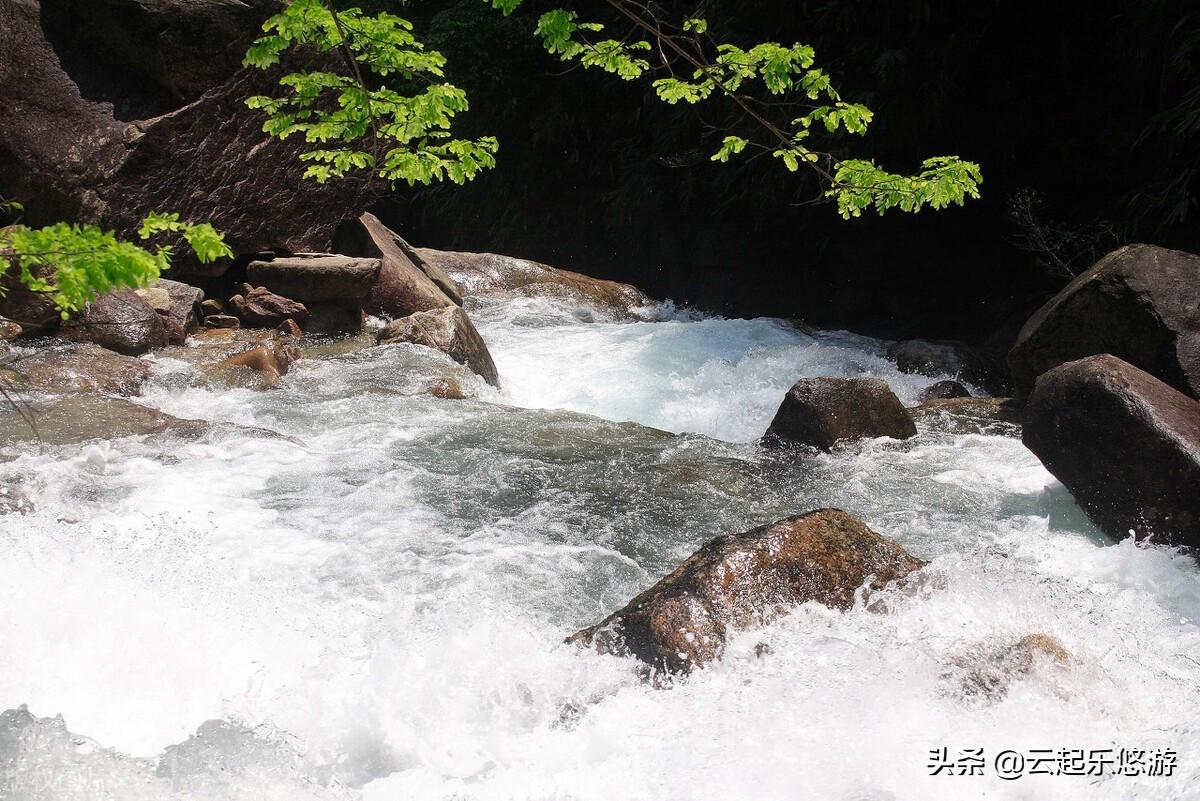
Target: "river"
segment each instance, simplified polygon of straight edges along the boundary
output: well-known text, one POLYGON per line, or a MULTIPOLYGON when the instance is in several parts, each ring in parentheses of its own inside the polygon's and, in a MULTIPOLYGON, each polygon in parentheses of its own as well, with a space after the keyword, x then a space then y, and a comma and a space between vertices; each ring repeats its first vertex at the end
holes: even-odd
POLYGON ((0 452, 0 469, 23 476, 36 511, 0 517, 0 710, 0 799, 79 799, 653 799, 677 801, 1197 798, 1200 784, 1200 572, 1193 561, 1164 548, 1105 543, 1059 484, 1003 423, 976 432, 924 419, 912 441, 873 441, 820 456, 762 451, 755 445, 791 382, 804 375, 884 377, 907 404, 934 379, 897 373, 878 341, 842 332, 805 333, 776 319, 727 320, 665 309, 656 322, 607 322, 577 306, 527 299, 477 303, 472 312, 500 370, 501 392, 476 383, 472 400, 441 400, 406 389, 439 356, 404 344, 298 362, 278 391, 198 388, 165 359, 140 403, 218 424, 202 438, 140 437, 0 452), (825 505, 846 509, 931 564, 918 590, 886 594, 885 609, 802 607, 766 628, 736 636, 723 660, 665 689, 643 684, 629 661, 562 645, 562 638, 618 608, 710 538, 825 505), (931 776, 931 750, 1007 749, 1172 749, 1179 763, 1171 776, 1021 776, 931 776), (1066 666, 1041 662, 996 695, 969 692, 970 655, 1033 633, 1051 634, 1072 654, 1066 666))

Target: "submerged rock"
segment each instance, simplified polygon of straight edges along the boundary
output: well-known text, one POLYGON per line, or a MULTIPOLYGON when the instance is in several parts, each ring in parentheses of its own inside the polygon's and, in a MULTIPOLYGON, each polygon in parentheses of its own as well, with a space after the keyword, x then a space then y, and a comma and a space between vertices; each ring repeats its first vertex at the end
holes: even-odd
POLYGON ((122 355, 90 343, 79 343, 39 349, 16 360, 6 368, 0 368, 0 376, 6 376, 20 389, 49 392, 100 392, 127 395, 139 394, 151 371, 151 366, 147 361, 134 357, 122 355))
POLYGON ((1013 435, 1018 434, 1022 411, 1021 406, 1012 399, 1000 398, 957 397, 942 399, 929 400, 909 410, 915 420, 925 422, 939 430, 955 433, 979 433, 1013 435))
POLYGON ((709 542, 666 577, 608 618, 571 636, 567 641, 592 646, 605 653, 630 654, 656 669, 674 673, 687 672, 722 656, 729 632, 763 625, 810 600, 839 610, 852 607, 857 591, 868 583, 872 590, 904 577, 925 564, 842 510, 823 509, 792 517, 740 534, 724 535, 709 542))
POLYGON ((418 247, 415 252, 428 264, 441 270, 458 285, 465 296, 497 294, 563 299, 596 307, 606 311, 616 319, 641 319, 644 315, 637 310, 653 307, 656 302, 634 286, 595 278, 531 261, 496 254, 443 251, 418 247))
POLYGON ((81 314, 60 326, 60 336, 78 342, 90 342, 124 355, 140 355, 156 347, 168 345, 167 331, 158 313, 133 291, 125 289, 103 294, 86 303, 81 314))
POLYGON ((35 403, 25 410, 29 418, 13 409, 0 407, 0 448, 36 441, 51 445, 68 445, 95 439, 107 439, 126 436, 169 433, 186 437, 201 436, 210 426, 206 421, 181 419, 121 398, 85 394, 66 396, 52 401, 35 403))
POLYGON ((763 439, 767 446, 802 445, 830 451, 837 442, 879 437, 905 439, 917 434, 912 418, 884 380, 871 378, 820 377, 799 380, 787 393, 763 439))
POLYGON ((499 378, 496 366, 485 344, 464 310, 455 305, 439 309, 418 313, 391 322, 380 333, 379 344, 407 342, 440 350, 456 361, 469 367, 493 386, 499 386, 499 378))
POLYGON ((1023 636, 1019 641, 1001 644, 987 643, 977 646, 951 660, 952 665, 957 669, 960 693, 966 697, 979 696, 992 701, 999 700, 1006 696, 1013 681, 1029 675, 1039 664, 1061 668, 1071 664, 1071 655, 1055 637, 1043 633, 1036 633, 1023 636))
POLYGON ((302 355, 297 338, 283 331, 269 330, 221 329, 206 329, 197 333, 189 346, 165 348, 157 352, 157 356, 186 362, 194 366, 203 382, 223 387, 235 387, 255 389, 269 389, 281 386, 281 378, 302 355))
POLYGON ((1113 252, 1078 277, 1042 307, 1025 324, 1007 358, 1019 391, 1029 391, 1040 374, 1066 362, 1107 352, 1193 397, 1200 397, 1200 256, 1147 245, 1131 245, 1113 252))
POLYGON ((1023 442, 1066 487, 1097 526, 1115 540, 1131 535, 1173 545, 1200 546, 1200 402, 1112 355, 1099 355, 1064 364, 1039 377, 1024 412, 1023 442))

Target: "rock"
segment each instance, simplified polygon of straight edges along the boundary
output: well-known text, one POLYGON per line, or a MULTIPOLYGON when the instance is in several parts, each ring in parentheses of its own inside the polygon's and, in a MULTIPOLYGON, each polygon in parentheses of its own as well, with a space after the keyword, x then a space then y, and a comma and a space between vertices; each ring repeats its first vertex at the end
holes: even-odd
POLYGON ((200 436, 209 428, 206 421, 181 419, 123 399, 94 395, 70 395, 51 401, 34 403, 28 411, 32 418, 34 427, 13 409, 0 406, 0 448, 7 448, 35 441, 50 445, 67 445, 94 439, 107 439, 126 436, 170 433, 186 437, 200 436))
POLYGON ((259 346, 233 355, 211 368, 208 373, 209 377, 219 377, 228 385, 245 386, 249 384, 248 388, 265 389, 282 387, 282 371, 273 351, 267 347, 259 346), (258 374, 248 383, 230 375, 240 372, 235 368, 244 368, 258 374))
POLYGON ((414 314, 391 322, 380 333, 380 344, 406 342, 429 347, 442 351, 461 364, 465 364, 492 386, 499 386, 498 372, 486 345, 465 312, 457 306, 452 305, 438 309, 414 314))
POLYGON ((788 391, 762 441, 767 445, 805 445, 828 451, 839 441, 879 437, 905 439, 917 434, 911 417, 884 380, 872 378, 819 377, 800 380, 788 391))
POLYGON ((988 398, 961 397, 929 400, 909 410, 913 418, 939 430, 959 434, 1019 435, 1022 409, 1018 403, 1009 398, 988 398))
POLYGON ((152 287, 148 287, 134 290, 134 294, 141 298, 143 302, 157 313, 164 315, 169 313, 171 309, 171 298, 168 292, 164 288, 152 287))
POLYGON ((20 388, 37 391, 56 392, 101 392, 128 395, 139 394, 151 371, 151 365, 142 359, 121 355, 89 342, 41 349, 22 357, 0 372, 0 376, 6 375, 20 388))
POLYGON ((98 296, 85 305, 81 314, 60 326, 60 335, 69 340, 79 342, 90 342, 125 355, 138 355, 167 344, 166 330, 158 314, 131 290, 118 290, 98 296))
POLYGON ((396 319, 417 313, 457 305, 453 299, 426 275, 408 254, 406 243, 372 214, 364 213, 354 222, 339 230, 336 246, 345 252, 355 256, 380 259, 379 275, 361 306, 366 313, 396 319))
POLYGON ((526 260, 495 254, 442 251, 418 247, 414 252, 428 265, 439 268, 461 288, 463 295, 509 295, 563 299, 596 307, 615 319, 648 319, 651 315, 647 310, 655 306, 655 301, 634 286, 600 279, 526 260))
POLYGON ((204 327, 208 328, 225 329, 236 329, 240 327, 241 323, 238 318, 230 315, 220 314, 211 314, 204 317, 204 327))
POLYGON ((22 326, 11 320, 0 317, 0 342, 7 342, 20 338, 24 332, 22 326))
MULTIPOLYGON (((26 487, 22 475, 11 473, 6 475, 0 473, 0 516, 8 514, 18 514, 25 515, 35 511, 35 506, 26 487)), ((0 432, 4 428, 4 423, 0 421, 0 432)), ((4 437, 1 432, 0 437, 4 437)))
POLYGON ((902 372, 919 374, 931 377, 946 375, 957 377, 979 386, 994 385, 994 371, 984 358, 968 345, 959 341, 914 339, 895 342, 887 348, 886 354, 902 372))
POLYGON ((302 349, 304 357, 318 359, 336 358, 369 349, 379 344, 376 335, 366 333, 357 335, 323 342, 303 344, 302 349))
POLYGON ((286 319, 277 326, 276 330, 280 333, 300 339, 303 335, 303 332, 298 323, 293 319, 286 319))
POLYGON ((379 258, 361 258, 329 254, 303 254, 294 256, 252 261, 247 268, 247 281, 307 305, 324 303, 341 304, 356 308, 360 306, 378 279, 381 267, 379 258))
POLYGON ((943 380, 935 383, 923 390, 918 397, 918 403, 924 403, 928 401, 971 397, 970 391, 957 381, 949 380, 943 380))
POLYGON ((1063 364, 1039 377, 1024 412, 1023 442, 1066 487, 1095 524, 1110 537, 1120 540, 1132 533, 1138 538, 1173 545, 1200 546, 1200 403, 1156 378, 1107 353, 1063 364))
POLYGON ((298 339, 284 332, 240 329, 203 329, 194 336, 189 346, 166 348, 156 352, 156 357, 183 361, 195 367, 202 384, 226 388, 271 389, 282 385, 281 378, 302 355, 298 339))
POLYGON ((434 397, 441 399, 460 400, 466 399, 471 396, 462 388, 462 386, 452 379, 446 378, 440 378, 435 381, 430 389, 430 394, 434 397))
MULTIPOLYGON (((278 77, 301 68, 321 68, 339 55, 297 54, 270 71, 239 67, 240 57, 276 6, 266 0, 86 0, 56 3, 21 0, 0 4, 0 192, 25 204, 25 221, 34 226, 65 220, 87 220, 133 238, 141 221, 149 211, 177 211, 184 220, 212 223, 237 254, 280 248, 296 251, 325 250, 339 222, 367 205, 385 189, 385 183, 356 178, 320 184, 302 177, 307 165, 297 155, 310 146, 296 137, 281 142, 263 132, 264 113, 245 106, 246 96, 279 94, 278 77)), ((179 249, 172 271, 210 274, 230 265, 229 259, 202 270, 179 249)))
POLYGON ((204 300, 204 292, 200 289, 185 283, 166 279, 158 279, 151 288, 165 290, 170 299, 170 306, 165 314, 170 344, 181 344, 199 329, 204 313, 202 307, 204 300))
POLYGON ((284 320, 293 320, 297 322, 305 322, 308 318, 308 310, 303 304, 276 294, 262 287, 252 287, 246 286, 244 295, 235 295, 230 298, 229 306, 242 323, 250 327, 278 327, 284 320))
POLYGON ((1005 644, 984 643, 951 660, 958 673, 961 694, 966 697, 981 696, 993 702, 1005 697, 1013 681, 1029 675, 1039 663, 1061 668, 1071 664, 1071 655, 1055 637, 1042 633, 1035 633, 1024 636, 1018 641, 1005 644))
POLYGON ((656 669, 678 674, 704 665, 722 656, 729 632, 765 624, 810 600, 839 610, 852 607, 857 591, 869 582, 869 589, 878 589, 922 567, 924 563, 847 513, 834 509, 823 509, 795 516, 740 534, 719 536, 701 548, 670 574, 608 618, 571 636, 568 641, 589 645, 608 653, 631 654, 656 669))
POLYGON ((1131 245, 1113 252, 1078 277, 1042 307, 1026 322, 1007 358, 1019 391, 1028 391, 1039 375, 1065 362, 1105 353, 1118 357, 1192 397, 1200 397, 1200 256, 1147 245, 1131 245))
MULTIPOLYGON (((0 250, 0 317, 20 326, 22 336, 36 336, 52 333, 61 323, 61 315, 54 303, 47 295, 30 291, 16 280, 16 270, 0 250)), ((34 268, 33 272, 36 277, 49 278, 53 274, 46 268, 34 268)), ((0 166, 0 174, 4 167, 0 166)))
POLYGON ((202 301, 200 305, 201 307, 201 319, 214 315, 224 315, 227 313, 225 304, 221 301, 214 298, 210 298, 202 301))

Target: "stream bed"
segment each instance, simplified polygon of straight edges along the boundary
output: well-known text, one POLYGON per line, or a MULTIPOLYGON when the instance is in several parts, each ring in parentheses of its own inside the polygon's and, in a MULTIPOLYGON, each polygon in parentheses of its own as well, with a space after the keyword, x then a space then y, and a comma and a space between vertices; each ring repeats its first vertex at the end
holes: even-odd
POLYGON ((884 377, 907 405, 936 378, 900 374, 883 356, 884 343, 842 332, 805 333, 777 319, 726 320, 665 309, 656 322, 609 322, 583 308, 540 298, 477 302, 471 312, 501 371, 499 393, 473 378, 475 399, 445 400, 405 391, 409 378, 446 359, 403 344, 297 362, 278 391, 200 388, 178 378, 179 366, 163 360, 140 402, 176 416, 218 422, 200 438, 137 437, 0 451, 0 470, 20 476, 34 510, 0 517, 0 711, 0 799, 287 799, 581 799, 885 801, 951 799, 1183 799, 1200 797, 1200 577, 1195 562, 1166 548, 1107 544, 1006 423, 973 431, 923 418, 912 441, 870 441, 823 455, 764 451, 755 445, 789 386, 803 375, 884 377), (826 505, 843 508, 931 564, 918 590, 887 595, 884 609, 801 607, 768 627, 735 636, 723 660, 663 690, 641 682, 631 661, 562 645, 563 637, 619 608, 711 538, 826 505), (1005 750, 1123 749, 1177 752, 1173 775, 997 775, 989 758, 1005 750), (963 665, 976 650, 1038 633, 1054 636, 1072 656, 1066 666, 1039 664, 997 694, 971 693, 963 665), (981 749, 989 759, 984 775, 931 775, 931 751, 981 749))

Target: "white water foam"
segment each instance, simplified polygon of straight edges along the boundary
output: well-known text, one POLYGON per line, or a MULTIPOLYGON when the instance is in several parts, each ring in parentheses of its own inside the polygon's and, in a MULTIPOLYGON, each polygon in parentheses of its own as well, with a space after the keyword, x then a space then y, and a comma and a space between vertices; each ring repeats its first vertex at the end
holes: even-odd
POLYGON ((881 343, 845 334, 806 335, 779 322, 679 318, 657 323, 586 323, 542 300, 475 310, 501 372, 505 390, 473 402, 406 395, 406 378, 438 358, 403 345, 297 365, 282 390, 262 393, 188 388, 164 373, 145 401, 180 416, 230 422, 197 441, 146 438, 8 451, 3 469, 25 476, 36 511, 0 517, 0 708, 30 707, 0 720, 0 798, 11 799, 644 799, 1185 799, 1197 797, 1200 762, 1200 579, 1195 563, 1164 549, 1104 544, 1057 482, 1010 436, 923 431, 905 444, 883 440, 817 457, 763 453, 754 445, 791 380, 821 374, 882 376, 907 400, 932 379, 899 375, 881 356, 881 343), (932 563, 918 593, 889 596, 887 610, 801 608, 770 627, 739 636, 725 659, 665 691, 642 685, 628 662, 564 646, 561 638, 626 602, 710 537, 822 505, 846 508, 932 563), (1180 762, 1172 777, 930 777, 929 750, 1173 748, 1180 762), (1042 661, 997 699, 964 695, 963 654, 1037 632, 1057 637, 1073 657, 1066 667, 1042 661))

